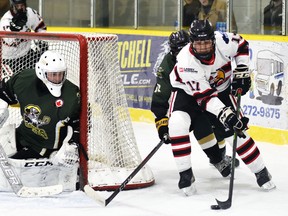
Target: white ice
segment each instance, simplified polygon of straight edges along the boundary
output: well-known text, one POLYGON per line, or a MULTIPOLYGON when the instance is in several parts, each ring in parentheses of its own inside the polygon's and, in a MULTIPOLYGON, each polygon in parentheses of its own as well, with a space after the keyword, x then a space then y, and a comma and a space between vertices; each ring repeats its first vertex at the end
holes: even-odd
MULTIPOLYGON (((208 163, 208 159, 195 141, 193 139, 191 159, 196 180, 197 194, 189 197, 185 197, 182 192, 178 190, 177 185, 179 177, 172 154, 171 150, 169 145, 163 145, 148 163, 153 172, 156 181, 154 185, 150 187, 141 189, 122 191, 114 198, 108 206, 103 207, 80 191, 76 191, 71 193, 65 193, 47 198, 20 198, 12 193, 0 193, 0 214, 10 216, 30 216, 34 215, 45 216, 61 215, 76 216, 109 216, 180 216, 192 215, 201 216, 219 215, 240 216, 246 215, 277 216, 283 216, 288 215, 286 205, 288 198, 288 145, 280 146, 267 143, 257 142, 260 151, 278 189, 268 192, 261 191, 256 182, 255 177, 245 165, 241 162, 240 167, 235 170, 235 175, 233 199, 231 208, 226 210, 211 210, 210 206, 216 203, 215 198, 225 201, 228 197, 229 178, 222 178, 218 172, 208 163)), ((153 124, 145 123, 133 123, 136 138, 143 160, 155 146, 159 142, 157 134, 153 124)), ((100 195, 106 198, 112 193, 110 192, 100 192, 100 195)), ((231 147, 227 146, 227 152, 231 155, 231 147)))

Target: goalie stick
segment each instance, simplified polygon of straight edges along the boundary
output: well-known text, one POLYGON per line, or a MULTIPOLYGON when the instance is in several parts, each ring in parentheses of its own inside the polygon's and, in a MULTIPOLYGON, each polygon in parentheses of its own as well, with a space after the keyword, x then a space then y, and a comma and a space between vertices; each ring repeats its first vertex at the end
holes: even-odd
MULTIPOLYGON (((233 140, 232 157, 232 163, 230 180, 229 187, 229 192, 228 199, 225 201, 219 201, 217 198, 216 201, 218 205, 211 205, 211 209, 216 210, 223 209, 227 209, 231 207, 232 203, 232 199, 234 183, 235 164, 236 152, 237 141, 238 133, 242 133, 242 131, 236 131, 235 129, 234 134, 233 140)), ((242 89, 237 89, 237 98, 236 113, 236 117, 238 118, 240 113, 240 109, 241 95, 242 89)))
POLYGON ((32 197, 37 197, 50 196, 55 195, 60 193, 64 190, 63 189, 62 185, 57 185, 42 187, 27 187, 23 185, 19 177, 15 171, 12 165, 9 163, 7 154, 6 153, 1 144, 0 145, 0 166, 3 172, 13 191, 17 196, 22 197, 27 197, 25 198, 32 197))
POLYGON ((84 190, 87 195, 96 201, 101 203, 102 205, 107 206, 115 197, 118 194, 123 190, 124 190, 126 186, 130 181, 142 168, 157 151, 165 141, 167 138, 168 140, 168 134, 165 134, 164 137, 153 149, 146 157, 135 169, 123 182, 108 198, 104 200, 99 194, 99 193, 92 188, 90 187, 92 186, 86 185, 84 186, 84 190))

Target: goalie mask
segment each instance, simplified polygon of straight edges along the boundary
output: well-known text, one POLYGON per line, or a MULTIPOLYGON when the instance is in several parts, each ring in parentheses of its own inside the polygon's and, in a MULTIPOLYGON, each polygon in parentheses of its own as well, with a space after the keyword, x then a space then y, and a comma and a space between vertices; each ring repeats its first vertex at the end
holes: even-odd
POLYGON ((62 86, 66 79, 67 71, 67 67, 63 57, 58 53, 54 51, 47 51, 42 54, 38 63, 36 63, 36 67, 35 69, 37 77, 45 84, 51 94, 55 97, 60 97, 61 95, 61 90, 62 86))

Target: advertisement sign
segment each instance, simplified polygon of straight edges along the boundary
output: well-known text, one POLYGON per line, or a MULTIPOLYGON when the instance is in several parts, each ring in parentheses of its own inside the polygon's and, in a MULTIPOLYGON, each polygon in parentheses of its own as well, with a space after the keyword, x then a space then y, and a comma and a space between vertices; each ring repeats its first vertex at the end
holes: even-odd
POLYGON ((252 85, 249 92, 243 98, 242 108, 244 113, 250 120, 251 124, 258 126, 281 129, 288 129, 287 120, 288 119, 287 112, 287 94, 287 89, 285 83, 285 77, 287 81, 288 67, 288 55, 287 51, 288 47, 288 43, 281 43, 262 41, 249 41, 250 47, 250 60, 251 58, 250 66, 252 81, 252 85))
POLYGON ((126 95, 129 107, 145 109, 150 109, 151 105, 152 95, 154 86, 156 82, 155 69, 158 63, 162 61, 162 57, 166 54, 169 48, 167 43, 168 37, 152 36, 124 35, 119 35, 118 43, 119 47, 119 60, 121 73, 126 95))
MULTIPOLYGON (((249 41, 250 47, 250 68, 252 80, 252 84, 249 92, 243 97, 242 104, 242 108, 245 115, 250 119, 249 124, 252 125, 285 130, 288 129, 287 98, 288 93, 285 87, 288 83, 285 79, 285 76, 288 72, 288 43, 282 42, 256 41, 249 41)), ((153 90, 156 80, 155 73, 164 56, 169 50, 168 41, 168 37, 158 36, 119 35, 119 56, 121 72, 129 107, 145 109, 150 109, 153 90)))

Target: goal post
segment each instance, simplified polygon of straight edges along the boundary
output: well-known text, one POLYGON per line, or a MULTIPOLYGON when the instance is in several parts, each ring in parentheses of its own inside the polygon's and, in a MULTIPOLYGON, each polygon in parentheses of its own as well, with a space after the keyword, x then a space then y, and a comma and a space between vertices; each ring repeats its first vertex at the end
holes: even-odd
MULTIPOLYGON (((35 64, 38 60, 41 54, 46 50, 56 50, 64 56, 68 68, 67 73, 67 78, 80 87, 81 101, 80 126, 80 142, 84 147, 88 154, 89 160, 87 161, 82 152, 80 155, 81 187, 82 189, 86 183, 96 190, 115 190, 126 178, 142 161, 140 153, 135 138, 120 72, 118 54, 118 36, 111 34, 85 33, 52 33, 8 32, 0 31, 0 46, 1 80, 9 76, 26 68, 35 68, 35 64), (31 50, 26 53, 24 57, 19 55, 24 49, 20 44, 29 43, 31 50)), ((152 172, 148 166, 145 166, 130 182, 125 189, 130 189, 146 187, 154 184, 154 177, 152 172)), ((21 118, 18 107, 9 108, 10 116, 6 124, 20 124, 21 118)))

